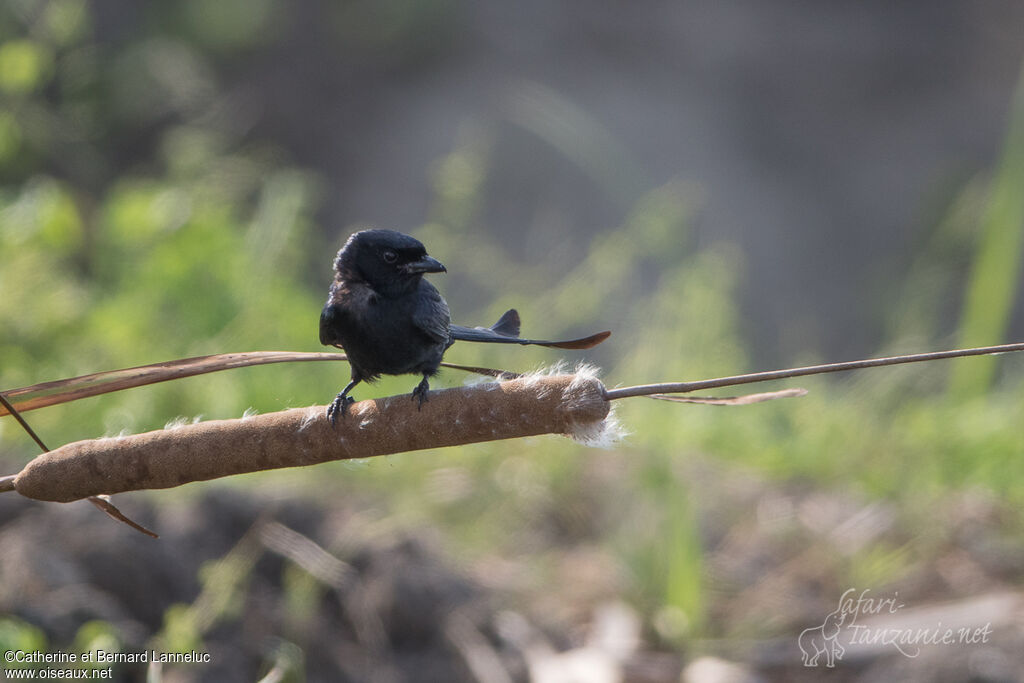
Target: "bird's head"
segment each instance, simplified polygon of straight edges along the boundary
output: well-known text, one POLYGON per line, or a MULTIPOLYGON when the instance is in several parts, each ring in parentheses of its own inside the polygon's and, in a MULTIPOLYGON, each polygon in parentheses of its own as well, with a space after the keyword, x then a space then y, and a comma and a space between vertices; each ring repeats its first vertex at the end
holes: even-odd
POLYGON ((446 268, 438 261, 427 254, 424 245, 416 239, 392 230, 371 229, 354 233, 338 253, 334 263, 335 270, 343 279, 364 282, 381 294, 399 294, 416 286, 424 273, 446 272, 446 268))

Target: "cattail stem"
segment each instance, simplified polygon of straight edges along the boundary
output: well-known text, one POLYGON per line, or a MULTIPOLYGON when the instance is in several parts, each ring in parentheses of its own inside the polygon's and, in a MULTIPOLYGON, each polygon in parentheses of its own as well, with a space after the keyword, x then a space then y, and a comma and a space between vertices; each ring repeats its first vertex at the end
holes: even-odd
POLYGON ((607 391, 606 397, 610 400, 657 394, 684 393, 715 388, 797 377, 902 364, 973 356, 990 355, 1012 352, 1024 351, 1024 343, 1013 343, 1002 345, 913 354, 908 355, 850 361, 772 371, 760 372, 698 381, 641 385, 616 389, 607 391))

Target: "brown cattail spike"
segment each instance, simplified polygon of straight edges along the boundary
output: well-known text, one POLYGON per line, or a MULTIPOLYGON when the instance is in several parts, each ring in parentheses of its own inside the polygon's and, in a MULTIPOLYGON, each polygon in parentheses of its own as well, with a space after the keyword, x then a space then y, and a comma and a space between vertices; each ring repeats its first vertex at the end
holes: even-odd
POLYGON ((553 433, 587 435, 608 416, 609 406, 602 383, 586 373, 577 375, 529 376, 513 380, 431 392, 422 409, 406 395, 360 402, 349 407, 348 414, 333 427, 326 417, 326 407, 317 406, 233 420, 210 421, 126 437, 105 438, 71 443, 35 458, 15 477, 14 488, 23 495, 40 500, 66 502, 97 495, 144 489, 164 488, 241 473, 494 440, 553 433))

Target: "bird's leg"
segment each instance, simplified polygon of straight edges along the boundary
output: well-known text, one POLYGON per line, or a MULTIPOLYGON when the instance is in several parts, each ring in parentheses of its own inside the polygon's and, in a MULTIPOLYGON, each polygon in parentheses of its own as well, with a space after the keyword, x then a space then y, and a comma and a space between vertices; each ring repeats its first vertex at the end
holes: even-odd
POLYGON ((424 402, 428 400, 427 395, 429 391, 428 375, 424 375, 422 380, 414 389, 412 393, 412 399, 414 400, 419 399, 418 409, 421 409, 424 402))
POLYGON ((327 416, 333 426, 339 413, 344 417, 347 413, 348 406, 354 403, 354 399, 347 394, 358 384, 360 380, 353 378, 349 383, 335 398, 328 408, 327 416))

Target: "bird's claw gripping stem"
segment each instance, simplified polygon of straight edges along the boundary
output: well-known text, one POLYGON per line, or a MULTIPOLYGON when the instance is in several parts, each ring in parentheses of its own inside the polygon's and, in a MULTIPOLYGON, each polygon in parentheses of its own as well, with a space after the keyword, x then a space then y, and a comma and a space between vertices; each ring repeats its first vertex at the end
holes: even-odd
POLYGON ((427 377, 424 377, 422 381, 414 388, 411 397, 414 400, 418 399, 419 402, 417 408, 421 409, 423 404, 428 400, 429 385, 427 377))
POLYGON ((337 417, 339 413, 344 417, 347 413, 349 405, 353 404, 355 401, 353 397, 347 396, 347 392, 340 392, 335 398, 328 408, 327 412, 327 416, 333 426, 336 422, 337 417))

